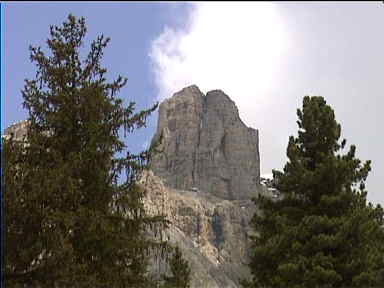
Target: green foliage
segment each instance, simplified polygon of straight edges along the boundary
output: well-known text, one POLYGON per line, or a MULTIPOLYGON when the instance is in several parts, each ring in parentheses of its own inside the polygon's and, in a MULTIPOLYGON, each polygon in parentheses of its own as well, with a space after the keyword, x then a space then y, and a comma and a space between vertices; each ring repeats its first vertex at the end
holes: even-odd
POLYGON ((352 145, 344 156, 339 153, 345 146, 346 140, 339 142, 341 127, 335 120, 334 113, 322 97, 311 97, 304 97, 302 110, 297 109, 299 131, 297 138, 290 136, 287 151, 288 160, 282 172, 273 170, 276 189, 281 193, 279 199, 272 199, 266 196, 260 196, 254 200, 262 212, 254 214, 251 225, 258 235, 252 238, 252 249, 250 266, 253 276, 251 280, 242 284, 247 287, 384 287, 384 212, 380 205, 374 206, 366 201, 365 181, 370 170, 370 161, 363 163, 355 157, 356 148, 352 145))
POLYGON ((157 235, 167 226, 167 221, 160 215, 150 216, 145 212, 143 204, 144 191, 136 184, 139 174, 146 167, 151 151, 145 151, 137 155, 129 153, 125 144, 119 139, 119 132, 131 133, 135 130, 145 126, 146 118, 157 108, 157 104, 149 109, 134 113, 136 103, 130 102, 126 108, 116 95, 128 80, 120 76, 110 84, 105 81, 106 70, 99 64, 110 38, 99 36, 92 44, 86 58, 82 61, 79 54, 87 30, 84 18, 77 19, 70 15, 61 27, 50 26, 50 38, 46 41, 52 55, 48 56, 39 48, 30 47, 31 59, 37 66, 36 78, 25 82, 23 93, 24 106, 29 112, 27 138, 27 143, 13 139, 2 142, 6 161, 4 182, 6 219, 6 256, 5 276, 7 287, 155 287, 148 273, 149 256, 153 251, 164 251, 169 244, 152 236, 157 235), (118 178, 125 172, 126 179, 120 184, 118 178), (117 157, 125 152, 126 157, 117 157))
POLYGON ((172 276, 164 276, 164 287, 171 288, 190 288, 189 282, 190 284, 191 271, 188 263, 183 257, 181 251, 178 247, 175 247, 173 254, 169 261, 169 265, 172 276))

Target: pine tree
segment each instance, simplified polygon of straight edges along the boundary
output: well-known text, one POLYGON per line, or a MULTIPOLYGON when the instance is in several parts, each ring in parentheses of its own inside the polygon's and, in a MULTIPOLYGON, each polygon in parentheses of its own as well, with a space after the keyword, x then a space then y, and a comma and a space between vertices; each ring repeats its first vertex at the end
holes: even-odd
POLYGON ((172 276, 164 276, 164 280, 163 288, 190 288, 189 282, 190 284, 191 271, 188 262, 184 259, 182 254, 180 248, 176 246, 173 250, 173 254, 169 260, 169 266, 172 276))
POLYGON ((155 287, 154 283, 148 275, 148 265, 150 252, 166 249, 168 243, 147 235, 157 234, 167 226, 167 222, 162 215, 149 216, 145 213, 143 202, 144 192, 136 182, 141 171, 146 168, 151 151, 145 151, 137 155, 127 152, 127 145, 119 138, 119 132, 131 133, 135 130, 145 126, 146 118, 157 108, 157 104, 148 109, 135 113, 135 103, 131 101, 126 108, 122 100, 115 96, 128 80, 120 76, 114 82, 106 83, 106 71, 100 64, 104 49, 110 40, 102 35, 92 42, 89 52, 83 61, 80 53, 87 30, 84 19, 69 15, 63 26, 50 26, 50 37, 46 42, 52 55, 48 55, 39 47, 30 47, 31 59, 37 66, 36 79, 26 80, 23 92, 24 106, 29 112, 27 138, 20 142, 13 139, 2 141, 6 162, 3 186, 6 216, 6 257, 5 276, 7 287, 155 287), (125 180, 119 181, 121 175, 125 175, 125 180))
POLYGON ((253 237, 250 267, 253 276, 251 281, 243 283, 247 287, 384 287, 384 235, 383 231, 384 213, 380 205, 374 206, 366 200, 365 182, 370 169, 370 161, 363 163, 355 157, 356 148, 353 144, 343 156, 340 151, 345 148, 346 140, 339 142, 342 127, 336 122, 334 112, 322 97, 311 97, 304 97, 302 110, 297 109, 299 131, 297 137, 290 136, 287 151, 288 160, 282 172, 273 170, 275 187, 281 195, 277 200, 266 196, 260 196, 254 200, 260 211, 254 215, 251 225, 255 233, 253 237))

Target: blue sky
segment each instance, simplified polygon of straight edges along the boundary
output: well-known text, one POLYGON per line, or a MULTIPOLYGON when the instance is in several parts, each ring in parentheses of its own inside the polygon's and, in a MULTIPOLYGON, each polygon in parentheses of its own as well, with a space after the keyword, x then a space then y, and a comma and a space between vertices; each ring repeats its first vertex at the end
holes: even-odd
MULTIPOLYGON (((49 33, 49 24, 60 25, 70 13, 85 17, 89 33, 86 40, 86 45, 100 33, 112 38, 105 51, 103 64, 109 71, 111 79, 120 74, 128 78, 128 83, 119 96, 128 101, 136 101, 138 110, 146 108, 156 101, 165 99, 186 86, 195 84, 205 93, 213 89, 221 89, 237 104, 241 118, 245 124, 259 130, 261 169, 261 174, 268 174, 273 169, 282 170, 286 160, 286 149, 289 136, 297 134, 296 109, 301 107, 304 95, 321 95, 331 105, 342 128, 342 137, 347 139, 347 145, 356 144, 357 156, 363 161, 372 159, 372 169, 367 180, 368 200, 384 205, 384 194, 382 182, 384 175, 384 138, 382 134, 384 119, 384 80, 384 5, 382 1, 320 2, 240 2, 170 2, 166 3, 154 2, 6 2, 4 10, 4 32, 5 92, 3 96, 4 126, 26 118, 26 112, 21 108, 22 99, 20 91, 23 87, 24 79, 34 77, 35 66, 29 61, 28 45, 44 46, 49 33)), ((148 123, 148 128, 137 131, 128 138, 129 148, 135 152, 140 151, 151 138, 156 128, 157 116, 156 112, 148 123)))
MULTIPOLYGON (((182 15, 187 4, 174 4, 170 5, 153 2, 146 3, 112 2, 108 3, 102 2, 47 2, 6 2, 4 9, 4 44, 5 74, 4 81, 5 85, 3 129, 14 122, 26 119, 28 113, 22 106, 22 96, 20 92, 23 88, 25 78, 32 79, 36 70, 35 64, 30 62, 28 45, 46 47, 45 42, 49 35, 49 25, 60 25, 70 13, 78 17, 85 17, 88 33, 84 43, 86 48, 93 39, 102 34, 111 38, 110 44, 104 51, 103 65, 108 69, 108 79, 114 79, 119 74, 128 78, 128 83, 121 91, 120 96, 126 100, 136 102, 138 109, 143 109, 148 107, 157 99, 155 86, 148 56, 152 40, 160 34, 165 25, 174 25, 178 18, 172 17, 173 12, 182 15)), ((151 137, 156 124, 156 114, 148 121, 148 129, 143 128, 130 136, 130 148, 136 151, 141 150, 143 143, 151 137)))

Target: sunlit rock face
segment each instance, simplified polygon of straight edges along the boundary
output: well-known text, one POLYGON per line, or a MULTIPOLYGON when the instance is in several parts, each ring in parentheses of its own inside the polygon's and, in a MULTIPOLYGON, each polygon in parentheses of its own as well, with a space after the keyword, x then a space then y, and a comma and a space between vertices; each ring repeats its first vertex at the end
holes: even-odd
MULTIPOLYGON (((249 228, 248 224, 256 209, 254 203, 250 200, 237 200, 231 201, 222 199, 206 194, 202 194, 198 191, 192 191, 178 190, 165 186, 161 179, 150 171, 144 171, 140 179, 140 183, 146 191, 144 203, 147 212, 151 215, 165 215, 170 224, 169 229, 164 232, 163 237, 181 248, 184 256, 188 261, 192 272, 191 288, 207 287, 211 288, 240 287, 240 279, 250 278, 250 272, 247 265, 250 246, 249 238, 252 233, 249 228)), ((151 270, 156 275, 163 267, 155 265, 151 270)))
POLYGON ((252 232, 249 227, 249 222, 257 207, 250 199, 260 193, 265 193, 266 188, 260 184, 260 165, 258 143, 258 131, 247 127, 241 120, 235 103, 221 90, 210 91, 205 96, 196 85, 184 88, 160 104, 157 130, 151 144, 158 143, 157 150, 161 151, 152 158, 149 171, 144 172, 141 182, 146 191, 145 205, 149 213, 166 215, 171 227, 165 232, 169 240, 182 248, 184 256, 189 261, 192 272, 192 287, 240 287, 240 279, 249 278, 250 274, 247 266, 250 244, 249 237, 252 232))
POLYGON ((18 140, 23 140, 24 136, 26 136, 29 123, 27 120, 24 120, 13 124, 5 129, 4 128, 4 133, 3 138, 4 136, 7 140, 8 139, 13 135, 14 139, 20 141, 18 140))
POLYGON ((205 95, 194 85, 185 88, 175 94, 170 98, 161 103, 159 110, 159 117, 157 130, 152 142, 153 143, 163 135, 160 148, 164 152, 154 157, 151 167, 155 174, 161 177, 169 187, 186 190, 193 188, 203 192, 223 199, 232 200, 249 199, 254 196, 260 188, 260 166, 258 142, 258 130, 246 126, 241 120, 235 103, 221 90, 210 91, 205 95))

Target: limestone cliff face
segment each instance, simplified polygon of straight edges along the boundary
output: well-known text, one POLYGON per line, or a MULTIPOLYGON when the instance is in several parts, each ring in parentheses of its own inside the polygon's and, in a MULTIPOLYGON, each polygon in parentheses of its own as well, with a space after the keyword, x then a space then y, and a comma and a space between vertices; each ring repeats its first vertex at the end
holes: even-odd
POLYGON ((177 189, 188 190, 194 187, 203 192, 223 199, 232 200, 249 199, 258 192, 260 180, 260 165, 258 145, 258 130, 246 127, 239 117, 238 110, 234 102, 220 90, 209 91, 206 96, 194 85, 183 89, 162 103, 159 108, 159 117, 157 130, 152 143, 159 139, 161 133, 163 137, 160 147, 164 152, 156 156, 151 163, 151 169, 164 180, 167 186, 177 189))
POLYGON ((146 190, 145 206, 148 213, 152 215, 164 214, 170 222, 170 228, 166 231, 164 236, 168 238, 171 243, 175 243, 182 249, 184 257, 188 260, 192 273, 191 287, 196 288, 204 287, 215 288, 240 287, 239 280, 243 278, 249 278, 250 274, 247 266, 249 247, 249 233, 248 224, 256 208, 251 200, 232 201, 224 200, 210 195, 197 192, 178 190, 165 186, 161 179, 154 175, 152 171, 145 171, 142 175, 140 182, 146 190))
POLYGON ((30 123, 26 120, 25 120, 18 122, 4 129, 4 137, 8 139, 13 135, 14 139, 19 141, 23 139, 24 135, 25 137, 27 133, 27 128, 29 124, 30 123))
POLYGON ((182 248, 184 255, 189 262, 192 272, 192 287, 240 287, 239 279, 251 277, 247 266, 249 251, 249 221, 257 209, 250 198, 269 191, 260 184, 260 165, 258 145, 258 131, 248 127, 240 120, 238 110, 234 102, 220 90, 209 91, 205 96, 196 85, 184 88, 160 104, 157 130, 151 143, 154 143, 161 139, 158 149, 162 152, 154 156, 150 164, 151 170, 144 173, 140 181, 147 192, 145 203, 148 213, 164 214, 170 222, 170 228, 165 232, 168 239, 182 248))

